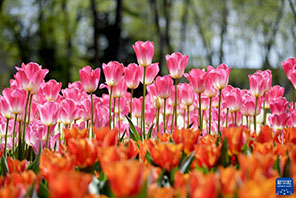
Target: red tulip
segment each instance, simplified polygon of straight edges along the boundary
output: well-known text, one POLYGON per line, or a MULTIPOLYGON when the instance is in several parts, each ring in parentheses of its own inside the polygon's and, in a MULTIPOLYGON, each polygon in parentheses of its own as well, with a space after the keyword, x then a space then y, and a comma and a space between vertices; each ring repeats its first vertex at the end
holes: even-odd
POLYGON ((265 80, 263 75, 259 73, 256 73, 248 76, 249 78, 250 91, 253 96, 258 97, 262 96, 264 93, 266 89, 266 85, 265 80))
POLYGON ((19 114, 23 113, 26 100, 26 92, 23 90, 14 89, 14 90, 9 88, 5 88, 2 92, 2 93, 4 97, 8 103, 10 112, 13 114, 19 114))
POLYGON ((286 98, 282 97, 278 97, 280 98, 277 98, 272 101, 271 101, 270 105, 270 109, 273 115, 274 114, 278 114, 282 113, 286 111, 288 106, 288 100, 287 102, 286 98))
POLYGON ((131 64, 130 64, 125 68, 124 69, 124 76, 127 87, 131 89, 136 89, 139 85, 139 83, 141 79, 141 72, 140 68, 137 64, 133 63, 131 64))
POLYGON ((106 82, 106 84, 110 86, 114 86, 117 85, 123 74, 123 70, 124 66, 118 62, 116 61, 112 61, 107 64, 103 63, 103 71, 105 76, 106 82))
POLYGON ((147 41, 145 42, 141 41, 137 41, 133 47, 137 57, 138 64, 144 67, 150 66, 151 65, 154 53, 154 46, 153 42, 147 41))
MULTIPOLYGON (((152 83, 154 79, 157 75, 159 71, 159 68, 158 63, 154 63, 149 66, 147 66, 146 71, 145 81, 145 85, 148 85, 152 83)), ((141 68, 141 76, 140 74, 141 78, 139 79, 141 79, 141 83, 143 83, 144 68, 142 66, 141 68)))
POLYGON ((80 70, 80 76, 81 82, 85 91, 89 93, 91 93, 95 91, 97 89, 99 81, 100 81, 100 68, 98 68, 94 70, 89 66, 86 66, 81 69, 80 70))
POLYGON ((46 69, 44 69, 36 63, 31 62, 26 65, 23 62, 21 68, 17 67, 16 68, 18 71, 15 76, 16 81, 23 86, 23 89, 33 94, 37 92, 41 83, 48 72, 48 70, 46 69))
POLYGON ((62 83, 58 83, 57 81, 53 80, 49 80, 49 81, 42 86, 41 85, 42 92, 45 97, 48 101, 55 101, 57 98, 59 94, 61 89, 62 83))
POLYGON ((166 55, 166 59, 167 61, 168 67, 170 74, 174 79, 178 79, 182 77, 184 73, 184 71, 187 65, 189 57, 187 56, 182 55, 180 52, 175 52, 170 55, 166 55))
POLYGON ((163 77, 160 77, 160 76, 156 78, 155 85, 157 93, 157 94, 160 98, 165 99, 169 98, 171 95, 171 89, 173 86, 173 82, 172 78, 168 75, 167 75, 163 77))
POLYGON ((193 69, 188 73, 190 74, 184 74, 187 79, 192 87, 192 88, 196 93, 200 93, 204 92, 204 91, 206 87, 206 77, 207 73, 203 70, 197 69, 193 69))
POLYGON ((47 126, 51 126, 55 124, 56 124, 58 118, 58 114, 59 112, 60 106, 57 102, 49 101, 42 105, 39 105, 37 106, 39 111, 40 118, 42 123, 47 126))

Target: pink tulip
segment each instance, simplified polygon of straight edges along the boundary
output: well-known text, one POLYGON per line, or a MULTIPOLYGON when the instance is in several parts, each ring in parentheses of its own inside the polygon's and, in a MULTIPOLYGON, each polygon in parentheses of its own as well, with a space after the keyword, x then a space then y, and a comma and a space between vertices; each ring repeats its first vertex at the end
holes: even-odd
POLYGON ((81 119, 85 120, 83 121, 91 120, 91 100, 88 98, 84 98, 86 99, 83 99, 80 105, 81 111, 81 119))
POLYGON ((6 99, 2 96, 0 96, 0 111, 3 117, 8 118, 12 118, 13 116, 13 115, 10 110, 9 108, 9 104, 6 99))
POLYGON ((194 93, 190 85, 186 83, 181 83, 183 84, 180 84, 181 97, 181 101, 183 105, 187 107, 192 105, 194 102, 194 97, 195 99, 194 93))
POLYGON ((242 105, 241 90, 238 88, 233 88, 225 97, 225 98, 227 105, 228 109, 229 107, 230 112, 235 112, 239 111, 242 107, 242 105))
POLYGON ((284 70, 286 74, 288 79, 291 81, 295 89, 296 86, 296 83, 295 78, 293 78, 295 75, 296 69, 295 71, 296 67, 296 59, 294 58, 290 58, 286 61, 283 61, 282 64, 284 70))
MULTIPOLYGON (((153 84, 151 83, 155 80, 154 79, 157 75, 159 71, 159 68, 158 63, 154 63, 154 64, 149 65, 151 66, 146 67, 145 85, 146 85, 153 84)), ((141 79, 140 77, 142 84, 143 82, 144 69, 142 66, 141 69, 141 79)))
POLYGON ((56 124, 58 118, 58 114, 59 112, 60 106, 57 102, 49 101, 42 105, 38 105, 37 107, 39 111, 40 119, 43 124, 47 126, 51 126, 56 124))
POLYGON ((259 70, 255 73, 258 73, 262 75, 263 76, 266 88, 264 92, 266 92, 270 90, 272 83, 272 74, 270 70, 267 70, 263 71, 259 70))
POLYGON ((139 98, 134 98, 133 101, 133 113, 136 118, 141 118, 141 113, 142 103, 142 99, 143 101, 142 96, 141 98, 137 99, 139 98))
POLYGON ((290 113, 290 117, 288 121, 289 127, 296 127, 296 110, 294 110, 290 113))
POLYGON ((273 114, 270 116, 268 118, 271 125, 275 130, 280 130, 282 129, 287 125, 288 121, 289 118, 287 113, 285 112, 284 112, 280 114, 273 114))
MULTIPOLYGON (((249 94, 244 94, 242 98, 242 102, 243 104, 241 109, 241 113, 244 115, 249 116, 254 116, 255 114, 255 108, 256 98, 250 94, 248 93, 249 94)), ((256 115, 259 115, 261 110, 262 99, 263 98, 259 97, 257 106, 256 115)))
POLYGON ((211 80, 211 78, 208 78, 206 83, 206 87, 204 93, 207 97, 212 98, 216 96, 218 92, 218 91, 214 86, 211 80))
POLYGON ((10 111, 13 114, 20 114, 24 111, 25 107, 26 97, 26 92, 23 90, 14 89, 14 90, 9 88, 5 88, 2 92, 3 95, 7 102, 8 102, 10 111))
POLYGON ((113 88, 113 97, 115 98, 119 98, 124 96, 127 90, 127 88, 126 84, 124 80, 124 77, 122 76, 119 81, 119 83, 115 86, 113 88))
POLYGON ((172 78, 168 75, 167 75, 163 77, 160 77, 160 76, 156 78, 155 85, 157 92, 158 96, 163 99, 166 99, 170 97, 171 95, 171 89, 173 86, 173 82, 172 78))
POLYGON ((184 71, 187 65, 189 57, 187 56, 182 55, 180 52, 175 52, 170 55, 166 55, 166 58, 170 75, 175 79, 178 79, 182 77, 184 73, 184 71))
POLYGON ((258 97, 262 96, 264 93, 266 89, 266 84, 264 80, 265 80, 263 75, 259 73, 256 73, 248 76, 249 78, 250 91, 253 96, 258 97))
POLYGON ((70 89, 75 88, 82 92, 84 91, 84 89, 82 83, 80 81, 76 81, 72 83, 69 82, 68 84, 68 88, 70 89))
POLYGON ((22 84, 24 90, 25 90, 33 94, 37 92, 41 83, 48 72, 48 70, 46 69, 44 69, 36 63, 31 62, 26 65, 23 62, 21 68, 17 67, 16 68, 18 71, 15 76, 16 81, 18 81, 18 83, 22 84))
POLYGON ((62 83, 58 83, 58 82, 54 80, 50 80, 47 82, 42 86, 41 87, 42 92, 46 99, 46 100, 51 101, 55 101, 57 98, 59 94, 61 89, 62 83))
POLYGON ((80 76, 81 82, 85 91, 89 93, 91 93, 95 91, 97 89, 99 81, 100 81, 100 68, 98 68, 94 70, 89 66, 86 66, 81 69, 80 70, 80 76))
POLYGON ((284 87, 280 87, 279 85, 277 85, 273 86, 267 93, 266 91, 265 100, 265 108, 268 109, 270 108, 270 102, 279 97, 283 97, 284 93, 284 87))
POLYGON ((80 109, 77 109, 76 106, 75 101, 72 99, 66 98, 68 99, 64 99, 61 103, 61 108, 59 112, 59 120, 60 120, 66 125, 68 125, 72 123, 77 115, 75 115, 79 113, 80 109))
POLYGON ((138 64, 144 67, 150 66, 151 65, 154 53, 154 46, 153 42, 147 41, 145 42, 141 41, 137 41, 133 47, 137 57, 138 64))
POLYGON ((131 89, 136 89, 139 85, 141 78, 141 70, 139 66, 137 64, 133 63, 131 64, 130 64, 125 68, 124 69, 124 76, 127 87, 131 89))
POLYGON ((284 112, 286 112, 288 106, 288 102, 285 97, 281 97, 277 98, 270 102, 270 109, 273 115, 274 114, 280 114, 284 112))
POLYGON ((106 82, 106 84, 110 86, 114 86, 117 85, 123 74, 123 68, 124 68, 123 64, 120 63, 116 61, 112 61, 107 64, 103 63, 103 71, 105 76, 106 82))
POLYGON ((211 80, 214 86, 219 90, 223 89, 227 86, 229 79, 229 74, 231 70, 231 68, 229 68, 224 64, 222 64, 218 66, 217 69, 216 69, 209 71, 208 76, 211 80))
POLYGON ((207 73, 203 70, 197 69, 193 69, 188 73, 190 74, 184 74, 187 79, 190 83, 194 92, 199 93, 205 92, 204 91, 206 87, 206 82, 207 78, 206 77, 207 73))

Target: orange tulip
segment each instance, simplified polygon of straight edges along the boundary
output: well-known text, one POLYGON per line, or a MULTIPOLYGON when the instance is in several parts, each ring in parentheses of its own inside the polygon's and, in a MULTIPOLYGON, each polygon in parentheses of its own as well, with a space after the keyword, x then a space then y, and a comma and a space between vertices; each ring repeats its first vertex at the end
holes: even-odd
POLYGON ((76 139, 70 139, 68 143, 68 148, 70 156, 74 158, 75 162, 76 165, 82 168, 84 168, 93 165, 97 160, 98 156, 95 142, 94 140, 92 141, 88 139, 80 139, 74 140, 76 139))
POLYGON ((88 187, 92 179, 92 175, 79 172, 71 171, 62 171, 57 174, 53 175, 54 174, 50 175, 48 182, 49 190, 50 194, 48 195, 52 198, 64 198, 66 197, 81 198, 87 193, 88 189, 88 187))
POLYGON ((195 171, 190 174, 190 180, 189 178, 190 188, 190 197, 194 197, 198 198, 201 197, 214 198, 218 197, 219 188, 219 184, 217 176, 213 173, 210 173, 206 175, 204 175, 198 171, 195 170, 195 171))
POLYGON ((33 183, 37 178, 36 174, 31 170, 20 173, 13 173, 7 174, 5 182, 5 184, 3 185, 7 186, 11 185, 12 186, 22 185, 25 190, 27 190, 33 183))
POLYGON ((27 162, 26 160, 20 161, 16 159, 12 159, 11 157, 7 157, 7 162, 9 173, 20 173, 25 171, 27 166, 27 162))
POLYGON ((288 142, 295 144, 296 144, 296 128, 287 128, 289 129, 285 129, 287 133, 287 138, 288 142))
POLYGON ((103 127, 105 128, 98 129, 94 128, 94 134, 95 132, 97 142, 99 146, 104 147, 112 146, 116 146, 116 145, 118 141, 118 130, 116 129, 111 130, 107 127, 103 127))
POLYGON ((69 138, 70 139, 77 139, 86 138, 88 133, 88 129, 86 128, 82 130, 80 130, 76 127, 72 127, 71 129, 64 128, 63 130, 64 132, 66 144, 68 145, 69 138))
POLYGON ((205 167, 209 169, 215 167, 218 161, 220 154, 222 145, 220 143, 217 147, 216 144, 217 143, 212 143, 208 144, 204 143, 201 142, 200 144, 195 146, 195 159, 190 167, 195 168, 196 165, 198 165, 201 167, 205 167))
POLYGON ((170 142, 170 134, 166 133, 161 134, 159 133, 158 132, 157 136, 159 140, 159 141, 164 142, 170 142))
POLYGON ((242 149, 242 148, 246 142, 247 139, 245 138, 247 137, 244 131, 245 130, 243 127, 240 127, 236 128, 231 128, 229 129, 225 128, 223 129, 223 133, 227 139, 228 143, 228 154, 231 155, 237 155, 242 149))
POLYGON ((161 197, 169 198, 173 198, 177 197, 177 194, 175 190, 173 189, 175 188, 169 187, 161 187, 163 188, 158 187, 156 184, 154 185, 149 186, 148 193, 148 197, 151 198, 163 198, 161 197))
POLYGON ((61 154, 57 153, 54 152, 47 149, 44 149, 42 152, 40 159, 40 168, 41 174, 46 178, 44 179, 48 179, 50 175, 55 175, 62 171, 69 171, 74 170, 74 161, 68 155, 62 156, 61 154))
POLYGON ((222 194, 224 196, 226 196, 233 197, 235 192, 236 188, 238 185, 237 181, 240 179, 238 179, 239 175, 238 172, 235 167, 231 166, 230 166, 226 168, 220 167, 219 166, 219 171, 222 194))
POLYGON ((262 143, 266 142, 273 141, 273 136, 274 138, 273 133, 275 133, 271 130, 273 129, 268 126, 266 124, 265 126, 261 126, 261 130, 259 134, 256 139, 257 139, 258 142, 262 143))
POLYGON ((26 193, 26 189, 24 189, 22 185, 16 185, 18 186, 9 185, 11 186, 7 186, 0 189, 0 197, 3 198, 23 198, 26 193))
POLYGON ((109 166, 105 166, 104 171, 107 176, 109 180, 112 191, 114 195, 119 197, 122 196, 134 196, 138 194, 141 188, 142 187, 147 176, 147 173, 145 173, 145 166, 137 161, 120 161, 118 162, 114 162, 107 165, 109 166))
POLYGON ((264 179, 265 178, 258 180, 251 180, 244 182, 238 191, 238 197, 243 198, 258 197, 271 198, 276 197, 275 190, 275 182, 276 178, 264 179))
POLYGON ((182 150, 182 144, 174 145, 176 144, 168 143, 164 143, 156 141, 152 141, 151 138, 148 142, 148 149, 151 154, 152 157, 155 164, 159 165, 162 168, 167 169, 165 170, 169 171, 173 168, 177 167, 179 163, 182 150))
POLYGON ((194 147, 197 143, 198 138, 200 135, 200 131, 195 131, 191 129, 184 129, 184 128, 180 130, 176 129, 174 133, 172 134, 172 138, 176 144, 178 144, 182 143, 183 147, 185 153, 188 154, 194 150, 194 147))

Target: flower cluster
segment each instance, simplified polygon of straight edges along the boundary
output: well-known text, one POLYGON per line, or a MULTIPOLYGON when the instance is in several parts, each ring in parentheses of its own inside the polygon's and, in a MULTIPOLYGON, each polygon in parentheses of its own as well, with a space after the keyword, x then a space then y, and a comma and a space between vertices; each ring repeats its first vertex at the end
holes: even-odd
MULTIPOLYGON (((88 65, 80 70, 80 81, 69 83, 67 88, 62 89, 62 84, 53 80, 43 81, 48 71, 36 63, 22 64, 10 82, 10 87, 3 90, 0 99, 0 145, 1 149, 0 184, 0 197, 21 197, 25 196, 54 197, 100 197, 108 196, 125 197, 129 196, 142 197, 209 197, 228 196, 251 197, 269 197, 274 195, 275 178, 280 176, 296 178, 296 128, 296 118, 295 101, 289 103, 284 96, 284 88, 278 85, 272 86, 272 75, 270 70, 258 71, 249 76, 250 89, 241 89, 228 85, 231 68, 224 64, 215 67, 209 66, 203 69, 193 69, 185 73, 189 57, 178 52, 166 56, 169 75, 155 77, 159 74, 159 63, 153 63, 154 45, 149 41, 144 42, 138 41, 134 46, 138 64, 132 63, 126 66, 114 60, 101 66, 106 81, 100 83, 101 72, 100 67, 94 70, 88 65), (143 86, 143 97, 135 98, 133 94, 137 90, 141 82, 143 86), (109 93, 97 96, 94 91, 107 88, 109 93), (184 76, 189 81, 184 83, 177 82, 184 76)), ((284 70, 295 89, 296 59, 292 58, 282 63, 284 70)))

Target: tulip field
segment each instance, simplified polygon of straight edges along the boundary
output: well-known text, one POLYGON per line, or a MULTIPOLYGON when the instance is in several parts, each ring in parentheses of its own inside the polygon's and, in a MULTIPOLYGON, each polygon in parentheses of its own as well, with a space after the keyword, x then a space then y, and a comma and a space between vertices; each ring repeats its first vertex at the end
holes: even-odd
MULTIPOLYGON (((138 62, 126 66, 114 60, 93 70, 89 65, 80 70, 80 81, 70 83, 62 90, 62 84, 52 79, 46 82, 44 79, 49 71, 36 63, 31 62, 18 67, 9 87, 4 89, 0 98, 0 158, 0 197, 49 197, 54 198, 65 197, 134 197, 177 198, 238 197, 263 198, 276 197, 276 179, 280 177, 288 177, 296 179, 296 124, 295 93, 291 102, 284 97, 284 88, 279 85, 272 86, 272 74, 270 70, 257 71, 249 76, 249 89, 241 89, 227 84, 231 70, 225 63, 216 67, 208 66, 203 69, 195 68, 184 74, 189 57, 178 52, 166 56, 166 63, 170 74, 159 77, 159 64, 153 63, 154 45, 150 40, 145 42, 137 41, 133 47, 138 62), (96 89, 107 89, 109 94, 95 95, 96 89), (133 96, 139 91, 144 94, 139 99, 133 96), (100 82, 101 74, 105 76, 105 82, 100 82)), ((296 58, 291 58, 282 62, 282 66, 296 93, 296 58)))

